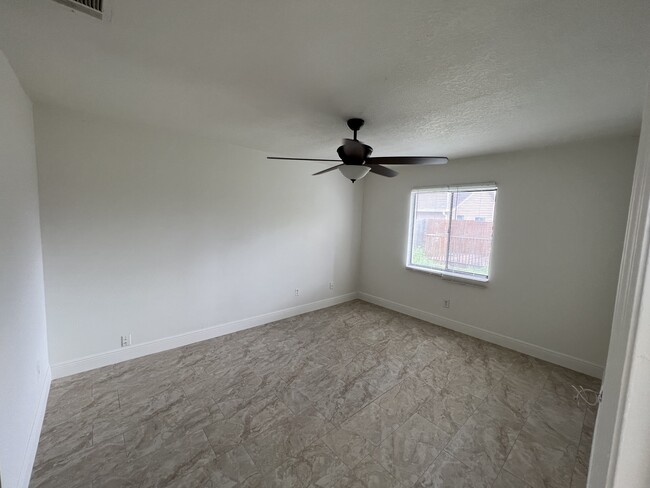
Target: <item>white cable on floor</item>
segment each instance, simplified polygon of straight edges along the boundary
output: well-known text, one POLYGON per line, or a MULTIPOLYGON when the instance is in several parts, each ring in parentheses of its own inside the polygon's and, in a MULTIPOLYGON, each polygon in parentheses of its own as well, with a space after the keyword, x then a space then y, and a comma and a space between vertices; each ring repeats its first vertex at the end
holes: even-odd
POLYGON ((574 397, 575 400, 582 399, 587 405, 592 406, 596 406, 601 400, 601 393, 595 391, 591 389, 586 389, 581 386, 577 387, 573 385, 571 387, 575 390, 576 394, 574 397), (589 395, 593 395, 593 401, 589 401, 589 395))

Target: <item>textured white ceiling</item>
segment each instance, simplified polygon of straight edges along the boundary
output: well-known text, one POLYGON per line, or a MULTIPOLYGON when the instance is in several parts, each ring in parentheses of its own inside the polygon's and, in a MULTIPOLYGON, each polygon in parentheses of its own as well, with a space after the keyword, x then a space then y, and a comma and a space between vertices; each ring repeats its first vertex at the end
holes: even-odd
POLYGON ((552 143, 577 138, 638 130, 649 56, 650 0, 213 0, 112 0, 112 20, 103 23, 48 0, 0 0, 0 49, 4 51, 33 100, 215 137, 277 155, 334 157, 340 138, 350 135, 343 121, 350 116, 362 116, 368 121, 359 138, 375 147, 375 156, 432 154, 456 157, 552 143))

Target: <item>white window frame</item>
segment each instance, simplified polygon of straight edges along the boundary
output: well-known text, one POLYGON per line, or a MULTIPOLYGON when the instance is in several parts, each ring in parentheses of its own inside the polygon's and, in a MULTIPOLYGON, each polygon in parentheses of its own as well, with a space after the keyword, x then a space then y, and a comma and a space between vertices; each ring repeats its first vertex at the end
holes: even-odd
MULTIPOLYGON (((491 271, 493 248, 490 254, 490 259, 488 265, 488 275, 481 275, 429 268, 415 265, 411 263, 415 213, 416 195, 419 193, 424 193, 434 191, 465 191, 496 191, 493 218, 493 226, 496 219, 496 202, 498 195, 498 188, 496 182, 486 182, 488 183, 465 184, 453 185, 420 187, 412 189, 410 195, 408 234, 406 260, 406 269, 423 272, 441 277, 441 278, 462 283, 484 286, 489 282, 489 278, 491 271)), ((494 243, 494 229, 492 235, 492 246, 494 243)))

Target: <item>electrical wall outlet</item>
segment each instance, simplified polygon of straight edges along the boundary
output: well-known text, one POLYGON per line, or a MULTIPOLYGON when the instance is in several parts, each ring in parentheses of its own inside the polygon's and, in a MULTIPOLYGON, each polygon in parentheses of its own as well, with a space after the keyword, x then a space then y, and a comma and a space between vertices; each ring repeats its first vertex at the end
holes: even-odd
POLYGON ((332 290, 334 289, 334 282, 329 282, 329 289, 332 290))
POLYGON ((121 347, 125 347, 130 346, 132 342, 131 337, 132 337, 131 334, 127 334, 129 335, 125 335, 121 336, 121 347))
POLYGON ((448 299, 444 299, 443 302, 443 307, 446 308, 450 308, 450 300, 448 299))
POLYGON ((300 293, 299 289, 295 289, 295 296, 299 296, 300 294, 300 293))

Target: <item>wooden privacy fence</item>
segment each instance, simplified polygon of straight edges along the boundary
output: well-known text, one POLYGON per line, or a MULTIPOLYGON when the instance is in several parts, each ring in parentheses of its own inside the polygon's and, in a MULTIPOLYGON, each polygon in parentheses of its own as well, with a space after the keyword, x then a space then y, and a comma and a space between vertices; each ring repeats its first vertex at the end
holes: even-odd
POLYGON ((449 254, 448 268, 479 267, 488 266, 490 254, 493 222, 487 222, 452 220, 450 229, 448 220, 426 219, 416 221, 413 239, 414 247, 421 247, 424 251, 425 256, 429 259, 445 263, 449 254))

